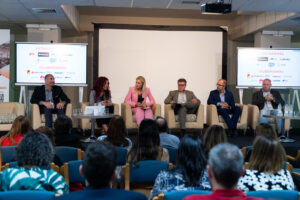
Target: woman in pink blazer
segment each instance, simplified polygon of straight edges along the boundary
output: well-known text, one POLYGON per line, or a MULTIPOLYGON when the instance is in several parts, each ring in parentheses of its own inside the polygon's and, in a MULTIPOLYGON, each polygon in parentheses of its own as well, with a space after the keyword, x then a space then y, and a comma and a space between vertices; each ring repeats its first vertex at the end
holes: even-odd
POLYGON ((147 119, 153 119, 153 115, 151 107, 151 106, 156 103, 151 93, 149 88, 146 88, 146 85, 145 78, 139 75, 136 79, 136 83, 134 87, 130 87, 130 88, 126 97, 124 101, 124 103, 128 104, 131 106, 133 114, 137 115, 136 116, 136 121, 138 126, 139 126, 142 120, 146 118, 147 119), (147 96, 149 99, 148 103, 147 101, 147 96))

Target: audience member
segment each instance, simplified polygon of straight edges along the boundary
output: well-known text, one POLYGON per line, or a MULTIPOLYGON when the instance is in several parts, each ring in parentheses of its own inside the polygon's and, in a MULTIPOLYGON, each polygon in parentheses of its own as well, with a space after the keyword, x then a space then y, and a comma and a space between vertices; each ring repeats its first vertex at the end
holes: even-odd
POLYGON ((79 137, 76 135, 71 133, 72 125, 72 120, 67 116, 59 116, 55 122, 54 125, 55 136, 55 140, 56 146, 69 146, 77 148, 82 148, 82 146, 79 137))
MULTIPOLYGON (((103 106, 105 106, 105 110, 109 111, 109 113, 114 113, 114 108, 112 104, 111 97, 111 92, 109 88, 109 82, 108 78, 104 77, 98 77, 96 80, 94 85, 90 93, 89 102, 90 100, 90 105, 92 106, 100 104, 103 106)), ((102 127, 103 133, 107 133, 107 129, 108 129, 107 125, 109 124, 111 118, 107 118, 103 119, 96 119, 96 120, 98 127, 102 127)))
POLYGON ((50 169, 45 169, 45 167, 49 167, 54 155, 54 151, 50 141, 49 141, 48 137, 43 134, 36 132, 32 131, 24 137, 19 145, 18 145, 16 154, 16 158, 19 168, 9 168, 5 170, 0 173, 0 191, 17 190, 37 190, 52 191, 58 194, 63 194, 67 192, 69 188, 64 179, 61 175, 54 171, 50 169))
POLYGON ((149 199, 161 193, 172 191, 181 190, 196 190, 194 189, 203 190, 210 190, 211 188, 206 170, 206 160, 204 151, 202 143, 200 139, 195 136, 187 134, 182 139, 179 145, 178 152, 176 167, 173 169, 160 172, 157 177, 149 199))
POLYGON ((164 145, 173 147, 177 149, 180 141, 178 137, 174 135, 168 133, 168 126, 166 120, 162 117, 157 117, 156 119, 156 123, 159 131, 160 141, 160 145, 162 146, 164 145))
POLYGON ((207 104, 212 104, 216 105, 218 114, 222 116, 227 125, 229 129, 229 136, 237 136, 237 123, 240 116, 241 111, 239 107, 235 106, 235 103, 234 98, 232 92, 226 89, 226 80, 222 79, 219 79, 217 83, 217 89, 210 92, 209 99, 208 97, 207 104), (232 114, 232 117, 229 116, 229 114, 232 114))
POLYGON ((164 148, 160 147, 160 143, 159 132, 156 124, 154 120, 148 119, 146 119, 141 122, 138 133, 137 141, 130 150, 128 154, 127 161, 127 162, 135 164, 140 161, 147 160, 159 160, 169 162, 169 157, 168 150, 164 148))
POLYGON ((139 126, 143 119, 153 119, 153 115, 151 107, 151 106, 156 103, 150 91, 150 88, 147 88, 145 78, 142 76, 138 76, 136 79, 136 83, 134 87, 130 87, 130 88, 124 102, 125 103, 130 105, 132 109, 132 113, 135 114, 136 118, 137 125, 139 126), (149 98, 149 102, 147 102, 147 98, 149 98))
POLYGON ((85 153, 82 164, 79 168, 81 175, 85 177, 87 186, 84 190, 73 192, 58 198, 58 200, 61 199, 80 200, 85 199, 94 200, 98 199, 105 200, 117 199, 132 200, 142 200, 147 198, 143 195, 135 192, 118 189, 111 189, 109 186, 110 182, 116 178, 116 173, 115 169, 117 164, 117 152, 115 148, 110 144, 102 141, 98 141, 89 145, 85 153))
POLYGON ((171 104, 171 106, 174 111, 175 115, 179 115, 179 122, 180 124, 181 134, 184 135, 186 131, 186 115, 189 114, 194 114, 196 113, 201 102, 200 101, 194 94, 192 91, 186 90, 185 90, 187 82, 185 78, 181 78, 177 81, 178 85, 178 90, 170 91, 167 97, 164 102, 166 104, 171 104))
POLYGON ((207 168, 208 176, 213 189, 213 193, 206 195, 192 195, 183 199, 186 200, 221 200, 254 200, 259 198, 247 197, 242 191, 237 189, 237 183, 239 179, 243 172, 243 158, 242 154, 240 150, 237 146, 227 143, 222 143, 215 146, 210 150, 207 168))
POLYGON ((0 142, 1 146, 11 146, 18 145, 23 137, 27 133, 31 130, 31 127, 29 119, 26 117, 21 115, 21 116, 16 117, 9 132, 5 135, 0 138, 0 142))
POLYGON ((63 91, 61 87, 55 85, 55 79, 53 75, 48 73, 45 77, 45 85, 39 86, 35 88, 30 101, 33 104, 37 104, 39 105, 40 113, 44 113, 45 115, 45 120, 46 126, 50 127, 51 129, 52 125, 52 113, 56 113, 59 116, 63 116, 65 115, 64 111, 66 106, 71 101, 69 99, 63 91))
POLYGON ((223 127, 218 125, 213 125, 209 127, 208 127, 205 132, 203 138, 204 147, 207 158, 208 157, 210 149, 211 149, 216 145, 218 144, 227 142, 227 136, 223 127))
POLYGON ((126 136, 126 128, 125 123, 122 117, 118 115, 116 115, 110 120, 108 129, 107 136, 105 135, 98 137, 98 140, 101 140, 109 142, 115 146, 122 147, 126 147, 131 148, 132 146, 132 141, 127 137, 126 136))
MULTIPOLYGON (((55 135, 54 131, 50 128, 46 126, 41 126, 34 131, 36 131, 40 133, 42 133, 46 135, 49 139, 51 142, 53 147, 55 148, 56 144, 55 143, 55 135)), ((54 154, 53 161, 55 165, 59 166, 59 167, 63 165, 63 163, 60 159, 56 154, 54 154)))
POLYGON ((254 141, 249 163, 249 169, 246 169, 245 173, 240 179, 238 183, 238 188, 244 191, 244 192, 262 190, 294 190, 295 186, 292 178, 290 172, 283 168, 286 157, 285 151, 281 144, 278 140, 271 139, 264 136, 257 136, 254 141))

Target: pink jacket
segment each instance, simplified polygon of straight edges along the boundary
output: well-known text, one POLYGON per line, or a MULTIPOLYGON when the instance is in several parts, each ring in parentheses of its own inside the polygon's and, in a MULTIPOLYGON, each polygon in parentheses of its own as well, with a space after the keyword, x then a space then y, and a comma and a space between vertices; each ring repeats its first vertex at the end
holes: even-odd
MULTIPOLYGON (((138 100, 138 92, 134 92, 134 87, 130 87, 128 93, 125 98, 124 103, 128 104, 133 108, 137 107, 135 106, 138 100)), ((144 101, 142 102, 147 104, 146 105, 150 107, 151 106, 156 103, 155 102, 155 101, 151 93, 149 88, 146 88, 146 94, 143 95, 144 101), (149 98, 149 102, 146 103, 147 97, 149 98)))

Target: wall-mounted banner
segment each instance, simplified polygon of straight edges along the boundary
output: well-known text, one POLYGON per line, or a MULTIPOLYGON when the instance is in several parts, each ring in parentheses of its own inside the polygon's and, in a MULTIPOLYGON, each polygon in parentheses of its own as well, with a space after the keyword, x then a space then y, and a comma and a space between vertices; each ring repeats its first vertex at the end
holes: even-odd
POLYGON ((0 102, 8 102, 9 100, 9 87, 10 59, 10 30, 6 29, 0 29, 0 102))

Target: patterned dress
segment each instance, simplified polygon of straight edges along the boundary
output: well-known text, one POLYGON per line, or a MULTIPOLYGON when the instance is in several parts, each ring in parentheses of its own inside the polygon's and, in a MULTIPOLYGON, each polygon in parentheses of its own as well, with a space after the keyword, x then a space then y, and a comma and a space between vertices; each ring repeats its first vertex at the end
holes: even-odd
POLYGON ((38 168, 8 168, 0 173, 0 191, 19 190, 36 190, 51 191, 61 195, 66 193, 70 187, 65 183, 65 178, 53 170, 49 170, 38 168))
POLYGON ((238 184, 238 189, 240 189, 244 191, 243 192, 265 190, 263 191, 272 190, 294 190, 295 186, 292 178, 290 172, 284 169, 282 169, 276 173, 274 174, 263 172, 261 172, 257 170, 251 170, 247 169, 244 175, 239 179, 238 184))
POLYGON ((200 178, 199 183, 200 187, 189 187, 185 186, 185 182, 182 175, 174 170, 164 170, 159 173, 155 181, 155 183, 150 195, 149 199, 152 199, 153 197, 158 195, 158 194, 172 191, 193 190, 211 190, 211 186, 208 177, 207 173, 205 170, 203 176, 200 178))

